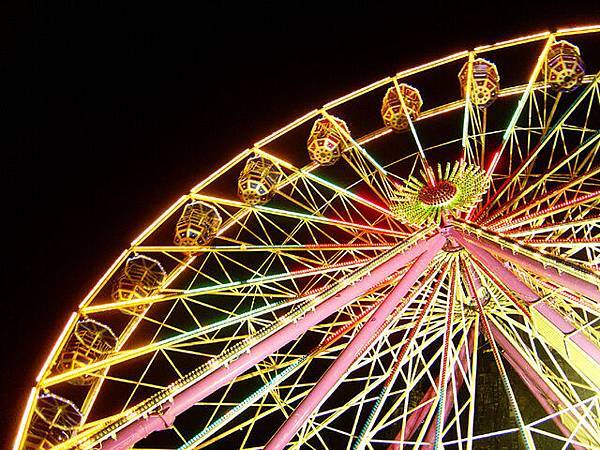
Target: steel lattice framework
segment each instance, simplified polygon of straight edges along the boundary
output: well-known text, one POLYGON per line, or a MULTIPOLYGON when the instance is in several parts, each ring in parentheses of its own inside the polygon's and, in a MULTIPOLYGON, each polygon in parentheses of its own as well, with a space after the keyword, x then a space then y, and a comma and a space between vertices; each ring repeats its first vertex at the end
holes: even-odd
POLYGON ((41 370, 24 409, 14 449, 236 448, 243 449, 483 449, 487 448, 600 449, 600 122, 599 25, 536 34, 465 51, 391 75, 312 111, 241 152, 168 208, 122 253, 70 317, 41 370), (427 95, 432 86, 445 86, 444 95, 427 95))

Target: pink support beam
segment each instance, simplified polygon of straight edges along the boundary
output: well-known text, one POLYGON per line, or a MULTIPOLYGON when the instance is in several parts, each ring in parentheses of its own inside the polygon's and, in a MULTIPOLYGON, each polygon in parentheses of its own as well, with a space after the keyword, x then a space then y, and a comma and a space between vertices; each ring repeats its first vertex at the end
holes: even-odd
POLYGON ((295 323, 291 323, 266 338, 227 366, 223 366, 190 386, 184 391, 174 396, 172 401, 164 406, 161 414, 154 414, 131 423, 118 432, 115 439, 105 441, 102 446, 102 450, 124 450, 130 448, 142 439, 154 432, 166 429, 173 424, 177 416, 222 387, 229 383, 241 374, 301 335, 306 331, 382 282, 407 264, 430 248, 444 245, 445 238, 438 234, 426 241, 420 241, 403 253, 396 255, 372 269, 370 273, 322 302, 295 323))
MULTIPOLYGON (((437 395, 437 391, 435 387, 439 385, 440 381, 440 377, 438 376, 434 386, 431 386, 422 398, 419 406, 415 408, 406 421, 406 423, 396 436, 396 440, 402 441, 406 439, 410 439, 418 427, 422 422, 428 413, 432 405, 430 400, 437 395)), ((398 371, 403 361, 404 356, 412 344, 412 340, 419 329, 433 299, 438 291, 440 285, 445 278, 446 271, 444 270, 438 274, 437 279, 434 285, 430 290, 427 300, 421 307, 418 316, 406 337, 403 338, 403 343, 391 372, 393 374, 398 371)), ((392 374, 386 381, 386 384, 392 382, 392 374)), ((396 449, 395 444, 391 444, 387 449, 396 449)))
POLYGON ((472 264, 469 260, 468 266, 464 258, 459 258, 461 275, 466 282, 466 286, 469 294, 472 299, 474 299, 478 296, 478 292, 481 287, 481 282, 477 274, 473 269, 472 264))
MULTIPOLYGON (((496 343, 503 349, 505 358, 522 380, 549 416, 555 413, 559 410, 564 409, 564 405, 552 389, 536 371, 531 369, 530 365, 512 343, 510 339, 503 334, 493 323, 489 323, 490 331, 496 343)), ((565 437, 569 438, 571 433, 558 416, 554 416, 553 420, 556 426, 565 437)), ((572 443, 574 450, 584 450, 584 448, 572 443)))
POLYGON ((478 247, 499 256, 504 259, 517 264, 539 276, 558 283, 590 298, 600 302, 600 281, 596 284, 583 280, 567 273, 560 272, 556 269, 549 267, 545 267, 542 263, 531 258, 517 253, 513 254, 511 250, 503 248, 498 244, 484 239, 476 239, 458 230, 450 230, 451 235, 461 242, 467 240, 478 247), (461 237, 460 241, 457 236, 461 237))
MULTIPOLYGON (((455 386, 456 384, 456 392, 458 392, 462 386, 464 379, 463 372, 458 367, 458 363, 456 363, 452 369, 454 373, 455 384, 452 384, 452 377, 448 377, 446 399, 444 406, 443 417, 442 423, 445 424, 454 406, 454 400, 455 386), (448 399, 452 399, 452 401, 448 401, 448 399)), ((467 363, 467 349, 469 355, 473 355, 474 335, 474 328, 472 327, 467 338, 468 344, 461 347, 458 360, 463 368, 467 363)), ((436 429, 435 421, 432 421, 429 429, 423 441, 425 443, 429 443, 434 444, 436 429)))
MULTIPOLYGON (((437 387, 439 384, 439 376, 435 380, 435 385, 431 385, 422 398, 419 404, 407 420, 404 430, 404 435, 401 429, 394 440, 410 440, 429 412, 435 402, 431 401, 437 394, 437 387)), ((468 345, 463 345, 460 350, 458 359, 463 367, 467 364, 467 353, 472 356, 474 349, 474 327, 469 330, 468 345)), ((456 365, 452 368, 456 373, 455 377, 458 389, 462 386, 463 381, 463 376, 460 370, 456 371, 456 365)), ((445 422, 451 410, 452 402, 445 405, 444 420, 445 422)), ((388 450, 400 450, 400 444, 395 443, 388 445, 388 450)), ((450 377, 447 387, 449 395, 453 397, 453 388, 450 377)), ((422 441, 431 443, 433 439, 427 440, 422 441)), ((432 427, 434 431, 436 427, 432 427)))
POLYGON ((370 318, 336 359, 317 383, 281 427, 264 448, 264 450, 280 450, 284 448, 317 408, 321 405, 330 394, 334 388, 347 373, 352 364, 365 352, 384 329, 390 316, 396 308, 403 304, 406 295, 442 247, 446 239, 437 239, 412 265, 370 318))
MULTIPOLYGON (((435 402, 432 399, 437 395, 435 386, 430 386, 430 387, 423 396, 420 403, 409 417, 407 420, 404 432, 404 437, 402 434, 402 430, 399 431, 395 440, 399 441, 402 440, 410 440, 418 428, 425 419, 431 408, 435 402)), ((395 443, 388 445, 388 450, 400 450, 400 444, 395 443)), ((436 384, 439 379, 438 377, 436 384)))
POLYGON ((557 311, 545 302, 541 301, 538 295, 500 262, 484 249, 476 244, 479 243, 468 241, 463 234, 455 230, 451 230, 450 233, 466 250, 505 284, 509 288, 520 295, 526 303, 530 304, 532 308, 536 310, 565 335, 565 339, 569 339, 589 356, 593 360, 600 365, 600 348, 582 333, 576 333, 577 329, 557 311))

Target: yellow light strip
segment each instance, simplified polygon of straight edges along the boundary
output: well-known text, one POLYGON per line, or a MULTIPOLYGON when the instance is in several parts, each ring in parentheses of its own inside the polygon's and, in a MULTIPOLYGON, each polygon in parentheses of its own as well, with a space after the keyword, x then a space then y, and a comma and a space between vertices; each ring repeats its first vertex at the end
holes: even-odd
POLYGON ((388 76, 382 79, 372 83, 366 86, 356 90, 346 95, 325 104, 322 109, 330 109, 364 94, 385 85, 391 81, 391 77, 388 76))
POLYGON ((168 208, 156 219, 147 227, 144 230, 140 235, 131 242, 130 246, 136 246, 153 232, 171 213, 182 205, 188 198, 187 196, 181 196, 168 208))
POLYGON ((124 250, 120 255, 113 263, 88 294, 86 296, 78 306, 79 309, 83 308, 91 299, 103 285, 107 279, 111 277, 121 263, 126 257, 129 254, 130 250, 124 250))
POLYGON ((393 78, 398 81, 403 78, 436 67, 464 58, 468 57, 469 52, 466 50, 464 50, 433 61, 399 72, 393 78))
POLYGON ((225 172, 245 158, 251 151, 250 149, 246 149, 237 155, 228 162, 222 166, 191 189, 191 192, 194 193, 199 191, 205 187, 225 172))
POLYGON ((557 35, 563 36, 590 33, 600 32, 600 24, 593 25, 583 26, 578 27, 558 29, 557 35))
POLYGON ((36 383, 39 383, 54 358, 54 356, 58 349, 63 343, 67 334, 70 330, 76 319, 78 315, 77 312, 72 312, 71 316, 65 325, 49 354, 36 378, 36 383))
POLYGON ((392 129, 391 128, 383 127, 357 140, 357 144, 361 145, 365 144, 391 133, 392 129))
POLYGON ((314 109, 285 126, 275 131, 269 135, 254 144, 255 147, 261 147, 266 145, 280 136, 286 133, 309 120, 313 118, 319 114, 319 109, 314 109))
POLYGON ((26 428, 27 423, 28 423, 33 412, 33 407, 34 401, 37 396, 37 390, 34 386, 31 390, 24 410, 21 419, 16 437, 13 446, 13 450, 17 450, 21 447, 21 443, 23 439, 26 428))
POLYGON ((298 168, 292 164, 287 161, 277 157, 265 151, 258 147, 253 148, 253 152, 257 154, 265 157, 276 163, 281 166, 289 170, 297 172, 298 168))
POLYGON ((544 39, 552 34, 548 31, 538 33, 529 35, 507 40, 492 44, 476 47, 474 50, 479 53, 482 53, 507 47, 519 44, 519 45, 544 39))

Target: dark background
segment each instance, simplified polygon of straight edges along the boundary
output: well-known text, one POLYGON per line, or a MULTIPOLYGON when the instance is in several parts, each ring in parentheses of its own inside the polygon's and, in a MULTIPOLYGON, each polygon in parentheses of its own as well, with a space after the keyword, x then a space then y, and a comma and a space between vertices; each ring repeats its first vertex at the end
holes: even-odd
POLYGON ((0 70, 7 78, 0 91, 3 135, 1 151, 3 231, 1 318, 2 371, 0 406, 5 423, 0 431, 0 449, 9 447, 28 392, 41 365, 68 316, 106 268, 140 231, 178 196, 239 151, 312 108, 384 76, 463 49, 552 28, 600 23, 600 6, 595 2, 562 2, 540 5, 522 2, 483 1, 469 5, 438 0, 407 5, 398 2, 293 3, 253 2, 241 8, 232 2, 215 2, 193 10, 163 2, 161 8, 146 4, 110 6, 98 2, 24 3, 14 10, 2 5, 0 70))

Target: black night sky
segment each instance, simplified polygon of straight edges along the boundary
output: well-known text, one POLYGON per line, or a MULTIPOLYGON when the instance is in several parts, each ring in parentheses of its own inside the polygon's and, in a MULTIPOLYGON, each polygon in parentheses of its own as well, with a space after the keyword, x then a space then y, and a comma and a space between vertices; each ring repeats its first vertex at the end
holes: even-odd
POLYGON ((3 361, 0 396, 4 428, 0 433, 0 448, 9 448, 27 394, 42 363, 69 314, 110 263, 148 223, 179 196, 215 168, 266 134, 318 105, 399 70, 478 45, 543 30, 600 21, 599 3, 558 2, 538 8, 527 2, 482 1, 467 7, 458 3, 432 0, 408 7, 399 1, 387 4, 355 0, 335 5, 325 2, 293 2, 293 8, 283 2, 249 2, 241 9, 232 1, 196 2, 211 4, 194 10, 168 3, 109 6, 100 2, 24 2, 16 11, 2 6, 1 71, 10 78, 3 83, 0 99, 4 127, 1 163, 3 196, 2 325, 0 329, 3 361))

